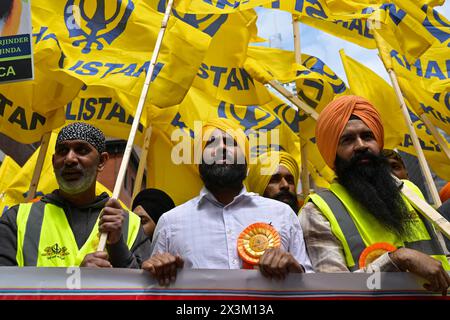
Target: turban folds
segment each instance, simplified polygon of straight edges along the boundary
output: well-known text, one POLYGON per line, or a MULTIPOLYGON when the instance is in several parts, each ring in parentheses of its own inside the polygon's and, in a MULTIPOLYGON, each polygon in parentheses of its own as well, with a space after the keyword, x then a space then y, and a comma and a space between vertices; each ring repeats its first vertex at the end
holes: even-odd
POLYGON ((384 141, 384 131, 379 113, 371 103, 362 97, 350 95, 343 96, 333 101, 326 106, 320 114, 315 130, 316 138, 316 142, 319 150, 326 163, 330 168, 334 168, 334 164, 339 140, 351 116, 355 115, 365 123, 373 133, 377 142, 381 149, 383 149, 384 141))
POLYGON ((205 147, 207 142, 215 129, 219 129, 230 135, 236 142, 242 151, 245 157, 247 164, 249 163, 249 142, 247 137, 241 127, 235 122, 231 120, 224 118, 216 118, 207 121, 202 127, 201 146, 202 153, 205 147))
POLYGON ((297 162, 289 153, 282 151, 270 151, 269 153, 265 153, 259 156, 256 164, 252 164, 251 163, 249 173, 246 180, 247 191, 254 192, 259 194, 262 196, 271 178, 277 171, 279 165, 285 166, 292 175, 293 175, 296 188, 299 177, 299 166, 297 162))

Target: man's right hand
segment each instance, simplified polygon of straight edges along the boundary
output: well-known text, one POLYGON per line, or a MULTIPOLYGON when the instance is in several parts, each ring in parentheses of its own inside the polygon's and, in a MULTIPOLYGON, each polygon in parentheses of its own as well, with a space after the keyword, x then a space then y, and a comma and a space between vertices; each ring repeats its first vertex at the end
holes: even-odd
POLYGON ((447 291, 450 286, 450 277, 443 267, 441 262, 425 254, 418 251, 406 248, 401 248, 389 254, 391 259, 402 271, 408 271, 427 280, 428 282, 424 284, 424 288, 433 292, 440 292, 445 296, 447 295, 447 291))
POLYGON ((170 282, 174 282, 176 279, 177 268, 182 268, 184 264, 183 260, 179 255, 175 256, 169 253, 158 253, 150 258, 143 262, 142 269, 149 271, 152 275, 159 283, 162 286, 169 286, 170 282))
POLYGON ((91 253, 86 255, 81 264, 80 267, 84 267, 103 268, 112 268, 112 266, 109 260, 108 259, 108 253, 104 251, 96 251, 98 252, 91 253))

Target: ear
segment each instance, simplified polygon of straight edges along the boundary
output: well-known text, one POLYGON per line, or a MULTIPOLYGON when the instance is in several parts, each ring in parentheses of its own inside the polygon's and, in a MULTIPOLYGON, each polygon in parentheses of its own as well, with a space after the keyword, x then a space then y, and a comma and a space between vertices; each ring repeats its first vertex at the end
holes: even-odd
POLYGON ((107 152, 102 152, 99 156, 99 162, 97 166, 97 171, 99 172, 103 171, 104 168, 106 163, 109 158, 109 153, 107 152))

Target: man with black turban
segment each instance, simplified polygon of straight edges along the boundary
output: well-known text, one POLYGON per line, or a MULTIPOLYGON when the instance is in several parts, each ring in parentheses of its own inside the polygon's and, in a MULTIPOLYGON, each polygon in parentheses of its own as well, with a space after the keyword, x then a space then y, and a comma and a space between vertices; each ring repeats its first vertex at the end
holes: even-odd
POLYGON ((139 216, 146 236, 151 239, 152 237, 157 223, 162 214, 174 208, 175 206, 174 202, 168 194, 161 190, 150 188, 143 190, 139 192, 133 200, 132 207, 133 212, 139 216))
POLYGON ((335 171, 337 178, 328 189, 312 195, 306 199, 306 204, 300 212, 300 219, 308 252, 316 272, 379 271, 410 271, 426 280, 425 288, 445 294, 450 284, 450 278, 444 268, 448 270, 449 265, 432 226, 414 209, 414 204, 402 196, 400 190, 404 183, 422 197, 417 187, 407 180, 403 180, 399 183, 391 176, 391 172, 387 159, 382 155, 384 132, 379 113, 371 103, 363 98, 355 96, 344 96, 333 101, 320 113, 316 128, 316 140, 318 148, 327 165, 335 171))
POLYGON ((85 123, 72 123, 62 128, 58 135, 52 160, 54 171, 59 188, 36 202, 19 204, 7 210, 0 219, 0 266, 11 266, 66 267, 70 266, 139 268, 142 260, 146 258, 145 253, 150 251, 138 216, 133 213, 123 209, 117 200, 109 198, 106 192, 96 196, 95 191, 97 174, 104 169, 109 156, 106 151, 104 134, 98 129, 85 123), (108 233, 106 251, 97 251, 100 233, 108 233))

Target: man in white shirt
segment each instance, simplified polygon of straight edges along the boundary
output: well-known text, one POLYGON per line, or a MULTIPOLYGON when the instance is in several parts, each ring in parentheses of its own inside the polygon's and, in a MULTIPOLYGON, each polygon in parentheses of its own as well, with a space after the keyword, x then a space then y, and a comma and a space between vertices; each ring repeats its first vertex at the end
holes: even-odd
POLYGON ((259 259, 258 268, 265 277, 282 279, 290 272, 312 272, 312 267, 303 242, 303 234, 296 215, 288 205, 275 200, 265 198, 253 193, 248 193, 243 185, 247 172, 248 139, 238 125, 227 119, 212 119, 203 127, 202 160, 199 166, 200 175, 205 185, 198 196, 164 214, 159 220, 153 237, 151 258, 143 263, 142 268, 148 270, 160 283, 166 285, 175 280, 176 270, 181 267, 215 269, 241 269, 245 264, 238 252, 238 238, 242 231, 254 223, 265 223, 272 226, 278 232, 280 239, 280 248, 267 248, 259 259))

